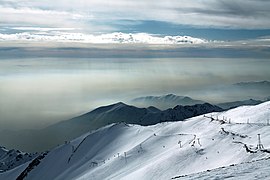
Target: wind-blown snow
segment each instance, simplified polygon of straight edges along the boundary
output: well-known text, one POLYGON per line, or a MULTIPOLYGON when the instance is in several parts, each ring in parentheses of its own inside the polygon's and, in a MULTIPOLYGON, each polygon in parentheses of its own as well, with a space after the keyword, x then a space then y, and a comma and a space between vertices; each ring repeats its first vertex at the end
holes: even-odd
MULTIPOLYGON (((257 143, 257 134, 261 134, 261 137, 264 148, 270 148, 270 127, 267 123, 267 120, 270 116, 270 101, 256 106, 244 106, 224 112, 211 113, 188 119, 181 122, 162 123, 152 126, 147 126, 131 125, 120 123, 107 126, 93 132, 84 135, 53 150, 42 160, 40 164, 27 174, 26 179, 118 179, 145 179, 149 180, 154 179, 169 179, 173 177, 195 173, 233 164, 237 164, 270 157, 270 153, 259 151, 255 153, 250 153, 246 151, 245 145, 249 148, 255 150, 257 143), (250 119, 248 124, 245 119, 250 119)), ((0 175, 4 178, 9 172, 0 175)))
POLYGON ((0 41, 42 41, 65 42, 69 42, 92 43, 100 44, 107 43, 112 43, 139 44, 197 44, 206 43, 207 41, 203 39, 196 38, 188 36, 167 36, 161 37, 161 36, 144 33, 124 33, 118 32, 98 35, 78 33, 65 32, 57 31, 48 32, 44 31, 38 32, 26 32, 11 34, 0 34, 0 41))

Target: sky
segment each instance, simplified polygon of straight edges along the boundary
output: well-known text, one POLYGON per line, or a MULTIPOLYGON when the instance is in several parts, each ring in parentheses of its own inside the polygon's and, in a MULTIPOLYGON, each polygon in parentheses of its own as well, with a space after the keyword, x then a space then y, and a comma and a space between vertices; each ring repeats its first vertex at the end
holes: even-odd
MULTIPOLYGON (((189 36, 209 40, 226 40, 224 41, 259 39, 257 38, 269 39, 270 24, 269 19, 270 2, 267 0, 198 0, 191 1, 187 0, 169 0, 165 1, 159 0, 155 1, 147 0, 116 0, 112 1, 108 0, 93 0, 89 1, 83 0, 60 0, 56 1, 50 0, 42 0, 38 1, 30 0, 0 0, 0 40, 4 41, 11 40, 38 40, 50 37, 55 41, 69 35, 68 40, 79 39, 78 36, 84 38, 94 34, 94 36, 108 34, 115 32, 129 33, 133 34, 140 33, 144 33, 149 35, 162 37, 170 35, 173 36, 189 36)), ((89 42, 99 42, 98 38, 89 42)), ((103 41, 104 43, 111 42, 108 39, 103 41)), ((108 37, 110 40, 116 37, 108 37)), ((163 40, 157 42, 163 44, 163 40)), ((145 40, 147 37, 140 37, 145 40)))
POLYGON ((192 1, 186 0, 158 0, 154 2, 149 0, 117 0, 113 1, 105 0, 93 0, 89 1, 83 0, 60 0, 56 1, 50 0, 35 1, 31 0, 0 0, 0 53, 3 58, 14 58, 19 57, 23 58, 36 57, 117 57, 234 57, 247 57, 270 58, 270 23, 269 18, 270 2, 266 0, 196 0, 192 1))
POLYGON ((214 93, 206 88, 246 81, 259 81, 270 80, 269 68, 270 58, 270 0, 158 0, 154 1, 146 0, 41 0, 0 0, 0 130, 4 127, 8 129, 34 127, 43 127, 54 122, 67 119, 88 111, 100 105, 126 100, 145 95, 162 95, 168 93, 174 93, 180 95, 188 95, 213 102, 235 100, 256 97, 262 98, 268 94, 245 93, 230 95, 220 91, 214 93))

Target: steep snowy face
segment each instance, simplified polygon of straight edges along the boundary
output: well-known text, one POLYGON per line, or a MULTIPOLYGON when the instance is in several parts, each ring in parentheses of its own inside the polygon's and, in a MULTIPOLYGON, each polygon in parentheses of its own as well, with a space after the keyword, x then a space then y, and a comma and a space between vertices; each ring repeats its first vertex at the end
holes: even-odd
MULTIPOLYGON (((190 174, 233 164, 237 164, 270 157, 268 148, 270 148, 270 127, 266 120, 270 117, 270 101, 256 106, 249 106, 241 107, 224 112, 211 113, 192 118, 185 121, 179 122, 162 123, 152 126, 147 126, 131 125, 120 123, 107 126, 93 132, 88 133, 74 140, 56 148, 46 155, 39 163, 27 173, 26 179, 119 179, 169 179, 177 176, 190 174), (260 141, 258 141, 258 134, 260 134, 260 141), (250 122, 245 121, 250 118, 250 122)), ((7 175, 5 172, 2 176, 7 175)))
POLYGON ((0 147, 0 173, 3 172, 7 171, 11 169, 13 169, 21 165, 34 159, 38 154, 26 153, 22 152, 18 150, 8 150, 4 147, 0 147))

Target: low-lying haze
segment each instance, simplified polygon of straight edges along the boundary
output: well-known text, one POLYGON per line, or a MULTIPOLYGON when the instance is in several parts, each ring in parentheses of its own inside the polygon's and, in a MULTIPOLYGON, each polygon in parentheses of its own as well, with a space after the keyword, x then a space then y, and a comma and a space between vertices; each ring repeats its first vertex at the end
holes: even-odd
POLYGON ((83 113, 90 111, 98 106, 121 101, 129 102, 133 98, 146 95, 160 95, 170 93, 174 93, 180 95, 185 95, 213 103, 251 98, 264 98, 270 94, 266 90, 256 89, 239 89, 231 84, 239 82, 269 80, 270 76, 269 68, 270 62, 266 59, 236 58, 110 58, 106 59, 102 58, 40 58, 10 59, 0 60, 0 124, 1 129, 13 129, 36 128, 43 127, 61 120, 65 120, 83 113))

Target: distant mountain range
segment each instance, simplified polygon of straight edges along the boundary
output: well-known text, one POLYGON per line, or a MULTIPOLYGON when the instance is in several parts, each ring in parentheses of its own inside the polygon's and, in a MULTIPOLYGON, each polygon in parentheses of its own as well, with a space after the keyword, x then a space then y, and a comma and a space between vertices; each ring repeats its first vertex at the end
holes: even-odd
POLYGON ((220 103, 216 105, 224 109, 230 109, 241 106, 246 105, 257 105, 261 103, 265 102, 265 101, 250 99, 249 100, 237 101, 232 102, 220 103))
POLYGON ((151 96, 139 97, 132 100, 131 101, 130 103, 136 106, 140 107, 144 107, 153 106, 163 110, 174 107, 178 105, 184 105, 182 106, 190 105, 201 104, 205 103, 204 101, 193 99, 187 96, 179 96, 172 94, 166 94, 168 95, 158 96, 151 96))
POLYGON ((270 96, 269 96, 265 98, 264 101, 270 101, 270 96))
POLYGON ((237 87, 246 88, 256 88, 260 89, 261 88, 265 88, 270 89, 270 82, 268 81, 251 81, 249 82, 241 82, 233 84, 233 86, 237 87))
MULTIPOLYGON (((155 96, 148 96, 136 98, 132 100, 131 101, 132 104, 137 106, 142 107, 154 106, 160 109, 166 109, 177 106, 178 105, 184 105, 182 106, 200 104, 206 103, 205 101, 197 100, 187 96, 180 96, 172 94, 167 94, 169 95, 155 96)), ((223 109, 230 109, 241 106, 246 105, 256 105, 270 100, 270 96, 263 99, 265 100, 258 100, 252 99, 237 101, 227 102, 215 104, 223 109)), ((264 84, 268 85, 270 82, 264 81, 262 82, 251 82, 234 84, 237 86, 256 86, 253 84, 264 84)))
MULTIPOLYGON (((253 98, 258 99, 262 99, 267 96, 269 96, 270 90, 270 82, 268 81, 254 81, 256 82, 250 81, 252 82, 242 82, 234 84, 230 87, 232 90, 241 94, 253 95, 253 98)), ((230 91, 230 89, 227 89, 227 91, 230 91)))
POLYGON ((8 144, 10 141, 14 144, 19 144, 18 148, 29 151, 37 150, 41 151, 46 150, 66 141, 73 139, 85 133, 96 129, 112 123, 123 122, 131 124, 148 125, 153 125, 161 122, 174 121, 181 121, 186 119, 192 117, 211 112, 218 112, 223 110, 220 107, 207 103, 190 106, 183 106, 179 105, 173 108, 162 111, 154 107, 140 108, 133 106, 128 105, 120 102, 112 105, 100 107, 90 112, 66 121, 61 122, 40 130, 29 130, 17 132, 7 132, 7 131, 0 133, 1 142, 6 142, 3 144, 8 144), (20 142, 24 139, 22 143, 20 142))

